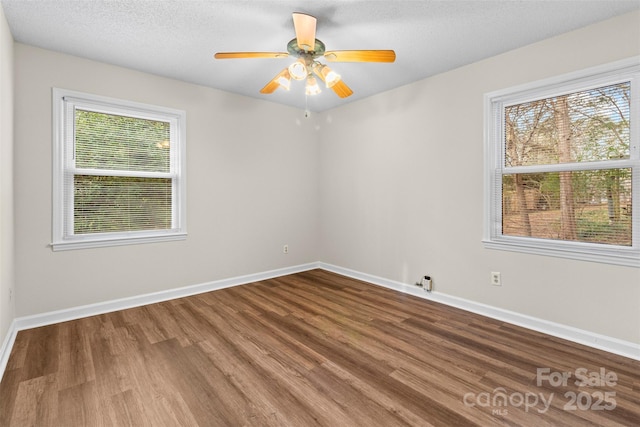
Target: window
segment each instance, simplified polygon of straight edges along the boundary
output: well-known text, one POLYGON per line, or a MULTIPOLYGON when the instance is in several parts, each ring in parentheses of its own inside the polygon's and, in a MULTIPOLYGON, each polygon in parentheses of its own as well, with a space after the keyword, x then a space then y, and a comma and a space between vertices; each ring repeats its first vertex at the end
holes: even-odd
POLYGON ((485 95, 485 133, 486 199, 484 247, 640 267, 640 141, 640 62, 638 57, 586 71, 485 95))
POLYGON ((182 239, 186 238, 185 185, 185 113, 182 111, 101 97, 58 89, 53 89, 54 132, 53 169, 53 250, 61 250, 182 239))

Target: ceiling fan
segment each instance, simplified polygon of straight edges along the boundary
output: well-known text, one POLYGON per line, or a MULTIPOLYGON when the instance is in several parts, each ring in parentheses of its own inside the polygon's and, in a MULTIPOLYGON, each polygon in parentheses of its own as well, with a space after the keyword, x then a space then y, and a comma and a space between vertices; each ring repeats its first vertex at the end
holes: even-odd
POLYGON ((298 80, 306 80, 306 95, 314 95, 321 92, 314 75, 319 78, 341 98, 345 98, 353 94, 352 90, 344 83, 339 75, 326 65, 317 60, 322 57, 329 62, 394 62, 396 57, 394 50, 350 50, 326 51, 324 43, 316 38, 316 17, 303 13, 293 13, 293 21, 296 37, 287 44, 287 52, 219 52, 215 54, 215 59, 258 58, 285 58, 292 56, 298 59, 280 72, 259 91, 264 94, 272 94, 279 86, 289 91, 291 79, 298 80))

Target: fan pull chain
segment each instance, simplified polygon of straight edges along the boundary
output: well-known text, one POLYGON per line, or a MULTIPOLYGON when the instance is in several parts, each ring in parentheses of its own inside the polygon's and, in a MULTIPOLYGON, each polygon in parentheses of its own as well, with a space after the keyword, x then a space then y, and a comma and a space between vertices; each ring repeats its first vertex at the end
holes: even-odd
POLYGON ((305 118, 309 118, 311 115, 311 113, 308 107, 308 96, 305 92, 305 107, 304 116, 305 118))

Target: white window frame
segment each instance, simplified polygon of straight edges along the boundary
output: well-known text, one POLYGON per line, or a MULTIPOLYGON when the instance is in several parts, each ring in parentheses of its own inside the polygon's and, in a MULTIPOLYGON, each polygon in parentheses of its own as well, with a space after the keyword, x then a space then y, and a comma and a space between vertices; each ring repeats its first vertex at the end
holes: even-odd
POLYGON ((180 110, 111 98, 53 87, 52 94, 53 146, 52 213, 52 246, 53 251, 157 242, 186 239, 186 113, 180 110), (69 185, 65 186, 65 179, 72 179, 80 170, 75 168, 74 152, 75 138, 74 120, 76 108, 109 114, 114 114, 150 120, 170 122, 170 170, 166 173, 134 172, 128 173, 121 171, 115 173, 108 170, 93 171, 101 175, 115 175, 122 176, 168 178, 172 179, 172 224, 170 229, 78 234, 74 234, 73 218, 74 214, 73 188, 69 185))
POLYGON ((485 201, 483 243, 485 248, 511 251, 636 267, 640 267, 640 68, 640 57, 633 57, 624 60, 560 76, 485 94, 484 99, 484 163, 485 167, 484 196, 485 201), (615 166, 617 168, 632 168, 632 246, 624 246, 502 235, 502 175, 508 173, 537 173, 564 170, 604 169, 615 166), (575 92, 625 81, 631 81, 630 140, 630 158, 626 160, 592 162, 588 165, 582 164, 573 168, 566 165, 546 165, 505 167, 504 110, 508 106, 575 92))

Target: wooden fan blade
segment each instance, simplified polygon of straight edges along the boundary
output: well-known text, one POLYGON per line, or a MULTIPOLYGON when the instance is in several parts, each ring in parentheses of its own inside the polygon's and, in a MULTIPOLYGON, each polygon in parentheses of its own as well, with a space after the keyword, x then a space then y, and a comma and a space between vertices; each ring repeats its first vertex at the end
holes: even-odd
POLYGON ((228 59, 251 58, 285 58, 290 55, 286 52, 218 52, 213 56, 217 59, 228 59))
POLYGON ((338 62, 394 62, 396 58, 396 53, 392 50, 344 50, 340 51, 328 51, 324 53, 324 57, 329 61, 338 62))
POLYGON ((348 97, 353 94, 353 92, 341 79, 330 88, 341 98, 345 98, 348 97))
POLYGON ((278 80, 283 76, 288 73, 288 68, 286 68, 279 73, 260 90, 260 93, 266 94, 270 94, 274 92, 280 85, 279 81, 278 80))
POLYGON ((302 13, 292 13, 295 32, 296 34, 297 44, 299 48, 305 51, 313 52, 315 48, 316 25, 317 19, 310 15, 302 13))

